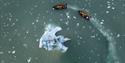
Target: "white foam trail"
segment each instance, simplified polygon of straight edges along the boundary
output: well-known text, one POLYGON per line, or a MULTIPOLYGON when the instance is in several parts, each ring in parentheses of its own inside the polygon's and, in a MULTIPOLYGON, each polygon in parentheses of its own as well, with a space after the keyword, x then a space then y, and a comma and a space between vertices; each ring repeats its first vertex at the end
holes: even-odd
POLYGON ((77 11, 81 9, 77 7, 76 6, 68 5, 67 5, 67 8, 77 11))
MULTIPOLYGON (((109 42, 108 45, 108 49, 109 53, 107 57, 107 63, 120 63, 116 53, 116 42, 112 34, 109 29, 107 29, 102 25, 100 24, 99 20, 95 18, 91 18, 91 21, 90 22, 99 30, 102 35, 106 37, 106 38, 109 42)), ((82 10, 82 9, 75 6, 67 5, 67 9, 68 8, 72 10, 79 11, 77 10, 82 10)), ((85 9, 84 8, 84 10, 85 10, 85 9)))
POLYGON ((99 20, 95 18, 91 18, 91 21, 90 21, 100 32, 103 36, 105 36, 108 41, 109 41, 108 46, 108 52, 109 50, 107 58, 107 63, 120 63, 116 52, 116 42, 112 34, 109 29, 107 29, 102 25, 100 24, 99 20))

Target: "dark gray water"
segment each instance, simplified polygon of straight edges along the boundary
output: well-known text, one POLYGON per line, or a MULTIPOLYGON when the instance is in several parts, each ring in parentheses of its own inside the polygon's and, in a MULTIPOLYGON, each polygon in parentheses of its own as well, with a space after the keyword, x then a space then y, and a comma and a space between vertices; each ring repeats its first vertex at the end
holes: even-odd
POLYGON ((0 0, 0 63, 125 63, 125 59, 124 61, 125 55, 125 26, 125 0, 78 0, 27 0, 0 0), (41 50, 38 46, 39 44, 39 40, 43 33, 44 33, 45 29, 44 29, 47 24, 51 24, 56 25, 62 27, 63 30, 57 34, 60 34, 70 38, 72 40, 65 43, 66 46, 70 48, 68 50, 66 53, 54 52, 46 51, 45 49, 41 48, 41 50), (77 12, 78 9, 83 9, 83 8, 89 11, 89 12, 92 16, 93 19, 89 22, 80 17, 77 12), (52 6, 59 2, 64 2, 68 4, 68 9, 59 11, 55 10, 52 9, 52 6))

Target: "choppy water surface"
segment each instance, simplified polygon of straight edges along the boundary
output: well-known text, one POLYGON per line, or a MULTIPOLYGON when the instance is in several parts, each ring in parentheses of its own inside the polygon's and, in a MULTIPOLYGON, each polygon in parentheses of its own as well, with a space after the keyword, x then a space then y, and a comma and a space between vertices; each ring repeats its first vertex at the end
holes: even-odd
POLYGON ((105 1, 97 0, 84 0, 80 1, 76 0, 0 0, 0 63, 125 63, 124 57, 125 58, 124 52, 125 54, 125 28, 124 30, 125 24, 125 17, 124 19, 125 13, 125 5, 124 0, 103 0, 105 1), (62 27, 62 31, 58 32, 57 35, 63 35, 70 38, 71 40, 65 43, 65 44, 68 48, 67 52, 63 53, 52 51, 53 52, 47 51, 43 48, 39 48, 39 40, 43 33, 44 33, 45 29, 44 29, 47 24, 51 24, 62 27), (80 9, 84 9, 88 11, 91 15, 92 17, 90 21, 86 21, 86 20, 79 16, 78 12, 76 12, 80 9), (62 2, 67 3, 68 7, 66 10, 54 10, 53 11, 52 6, 60 2, 62 2))

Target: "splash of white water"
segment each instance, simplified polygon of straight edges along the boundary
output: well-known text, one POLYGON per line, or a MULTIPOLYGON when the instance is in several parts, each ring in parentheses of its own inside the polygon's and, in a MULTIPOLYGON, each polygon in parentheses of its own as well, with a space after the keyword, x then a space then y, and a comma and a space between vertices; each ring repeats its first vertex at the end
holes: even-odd
POLYGON ((107 29, 102 25, 100 24, 99 20, 95 18, 91 18, 90 22, 98 29, 103 36, 105 36, 108 41, 109 41, 108 46, 108 50, 109 52, 107 58, 107 63, 120 63, 116 52, 116 42, 112 34, 109 29, 107 29))

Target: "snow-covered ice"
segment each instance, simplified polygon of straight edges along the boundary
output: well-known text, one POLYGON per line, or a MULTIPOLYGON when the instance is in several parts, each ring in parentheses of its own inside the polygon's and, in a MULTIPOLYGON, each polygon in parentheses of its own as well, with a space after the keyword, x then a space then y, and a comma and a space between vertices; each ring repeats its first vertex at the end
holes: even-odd
POLYGON ((55 26, 49 25, 44 29, 46 29, 44 33, 40 39, 39 46, 39 48, 44 48, 49 51, 53 51, 54 50, 58 51, 63 52, 63 53, 67 51, 68 47, 64 46, 63 43, 71 39, 67 38, 66 38, 62 35, 57 36, 55 35, 57 32, 62 30, 62 28, 58 26, 55 26))

